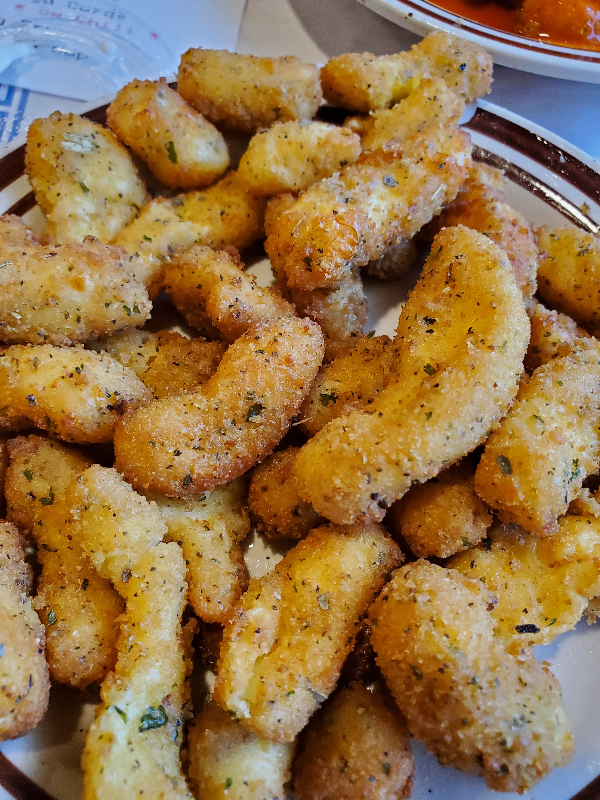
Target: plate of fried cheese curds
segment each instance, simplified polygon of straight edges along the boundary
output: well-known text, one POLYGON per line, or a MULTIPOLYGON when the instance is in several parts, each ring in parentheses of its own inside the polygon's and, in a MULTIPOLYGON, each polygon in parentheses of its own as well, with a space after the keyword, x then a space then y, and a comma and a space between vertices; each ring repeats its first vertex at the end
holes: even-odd
POLYGON ((600 175, 594 161, 547 132, 485 101, 492 79, 492 58, 479 46, 438 31, 396 56, 339 55, 320 69, 294 57, 262 58, 194 48, 183 55, 176 83, 136 81, 80 116, 56 112, 31 124, 26 140, 0 158, 0 606, 0 798, 23 800, 187 799, 218 800, 489 800, 500 795, 538 800, 590 800, 600 792, 600 677, 600 479, 600 175))

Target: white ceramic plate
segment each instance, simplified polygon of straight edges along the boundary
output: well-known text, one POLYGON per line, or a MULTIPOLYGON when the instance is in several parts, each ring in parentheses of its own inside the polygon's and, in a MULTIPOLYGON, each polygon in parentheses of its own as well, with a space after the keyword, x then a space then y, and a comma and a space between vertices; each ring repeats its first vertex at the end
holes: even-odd
POLYGON ((494 62, 501 65, 545 76, 600 84, 600 52, 596 52, 554 45, 508 33, 445 10, 424 0, 357 0, 362 4, 391 21, 419 35, 425 35, 433 29, 440 29, 481 45, 494 56, 494 62))
MULTIPOLYGON (((534 223, 564 224, 566 220, 596 234, 600 229, 600 175, 598 165, 582 153, 537 126, 484 101, 466 127, 472 132, 476 157, 507 170, 507 200, 534 223)), ((91 694, 84 698, 62 687, 53 687, 49 712, 39 727, 27 737, 0 745, 0 800, 81 800, 82 782, 79 761, 85 735, 97 697, 91 694)), ((565 705, 573 724, 576 749, 571 765, 557 770, 524 797, 528 800, 569 800, 577 794, 577 800, 597 800, 600 793, 600 714, 598 710, 600 691, 600 626, 590 627, 583 621, 576 630, 561 636, 553 644, 538 648, 538 656, 549 661, 563 688, 565 705)), ((502 796, 487 790, 484 781, 438 765, 435 759, 415 743, 416 771, 413 800, 495 800, 502 796)), ((0 159, 0 212, 20 213, 33 228, 39 228, 43 222, 24 174, 24 147, 17 144, 0 159)), ((408 283, 396 284, 369 283, 367 287, 371 309, 368 327, 389 335, 393 332, 408 283)), ((252 573, 257 574, 280 558, 277 553, 269 552, 257 538, 249 543, 247 554, 252 573)), ((104 121, 105 105, 87 114, 97 121, 104 121)), ((266 279, 264 262, 259 262, 257 270, 266 279)))

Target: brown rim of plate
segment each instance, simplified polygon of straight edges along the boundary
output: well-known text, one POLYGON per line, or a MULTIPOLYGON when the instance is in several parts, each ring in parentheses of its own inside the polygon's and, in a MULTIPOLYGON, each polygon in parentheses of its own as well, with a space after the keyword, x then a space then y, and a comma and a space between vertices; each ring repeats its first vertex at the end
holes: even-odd
MULTIPOLYGON (((426 12, 430 18, 441 24, 452 24, 452 16, 459 22, 456 26, 460 30, 495 42, 548 56, 586 62, 600 65, 600 52, 566 47, 566 46, 546 44, 538 40, 502 31, 496 28, 480 23, 431 3, 425 1, 419 2, 413 2, 409 0, 393 0, 420 13, 426 12)), ((407 15, 412 18, 413 13, 407 15)))
MULTIPOLYGON (((486 109, 478 108, 472 119, 462 127, 487 136, 522 153, 537 163, 556 173, 595 202, 600 204, 600 176, 596 171, 556 145, 518 125, 497 115, 486 109)), ((475 147, 474 154, 476 159, 504 170, 511 181, 544 200, 578 226, 596 234, 600 233, 600 225, 546 184, 521 168, 483 148, 475 147)), ((0 753, 0 785, 17 800, 55 800, 17 768, 7 757, 0 753)), ((25 144, 0 159, 0 190, 4 189, 23 175, 25 170, 25 144)), ((600 800, 600 776, 598 776, 569 800, 600 800)), ((29 192, 4 213, 22 215, 35 206, 34 192, 29 192)), ((108 105, 104 105, 83 114, 86 118, 105 125, 108 105)))

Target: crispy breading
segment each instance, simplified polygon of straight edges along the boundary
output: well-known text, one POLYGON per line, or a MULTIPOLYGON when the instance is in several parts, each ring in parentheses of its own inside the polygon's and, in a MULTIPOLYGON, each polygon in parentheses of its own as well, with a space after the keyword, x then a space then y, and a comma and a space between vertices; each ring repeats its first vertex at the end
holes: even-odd
POLYGON ((66 114, 56 111, 50 117, 33 120, 28 129, 26 156, 26 171, 39 205, 48 218, 47 234, 53 243, 81 242, 88 234, 108 243, 135 217, 137 212, 148 200, 148 195, 128 152, 110 131, 91 121, 74 114, 66 114))
POLYGON ((292 468, 300 448, 292 446, 272 454, 253 470, 248 495, 248 506, 258 529, 269 538, 287 537, 292 538, 304 538, 312 529, 326 521, 314 511, 315 510, 298 495, 298 483, 292 468))
POLYGON ((0 742, 26 734, 38 724, 44 715, 48 705, 50 686, 48 670, 44 655, 45 636, 43 627, 32 606, 29 595, 32 581, 31 569, 25 562, 24 539, 15 525, 0 520, 0 611, 2 622, 2 639, 0 646, 0 742))
POLYGON ((531 336, 529 346, 524 361, 524 365, 527 372, 531 373, 540 366, 557 357, 567 355, 572 351, 578 339, 583 338, 589 338, 589 334, 579 327, 575 321, 567 315, 548 309, 540 303, 536 303, 530 315, 531 329, 531 336))
POLYGON ((600 594, 600 520, 593 516, 578 516, 569 514, 560 518, 558 532, 550 536, 542 538, 510 525, 495 525, 485 543, 453 557, 447 564, 448 568, 455 569, 471 578, 480 580, 498 601, 490 613, 496 624, 495 635, 522 645, 547 644, 564 631, 573 629, 586 610, 590 600, 600 594))
POLYGON ((538 535, 547 535, 558 531, 558 517, 566 512, 570 501, 576 497, 586 476, 596 472, 600 463, 600 344, 593 339, 580 340, 572 355, 556 358, 536 370, 529 381, 522 384, 515 403, 499 427, 488 439, 475 476, 475 490, 497 513, 503 522, 516 522, 538 535))
POLYGON ((87 735, 82 761, 84 773, 84 800, 110 800, 118 796, 141 796, 165 800, 169 798, 191 799, 180 764, 179 755, 189 693, 186 678, 191 670, 190 651, 192 629, 182 630, 181 618, 186 601, 185 563, 181 549, 176 543, 162 543, 167 527, 156 505, 134 492, 115 470, 92 465, 68 490, 72 518, 80 525, 81 544, 101 576, 112 582, 125 601, 126 610, 122 617, 116 667, 101 686, 101 703, 87 735))
POLYGON ((227 342, 232 342, 245 332, 251 324, 269 319, 295 316, 295 309, 272 288, 258 286, 255 278, 244 272, 237 251, 217 251, 207 247, 192 246, 178 253, 171 262, 165 265, 163 275, 165 290, 176 307, 185 317, 189 324, 203 332, 207 321, 227 342))
POLYGON ((405 239, 394 245, 390 245, 377 259, 370 261, 364 266, 363 271, 369 276, 383 280, 394 280, 403 277, 409 270, 416 258, 418 251, 414 239, 405 239))
POLYGON ((255 193, 262 195, 274 195, 284 192, 298 192, 304 190, 317 181, 331 175, 348 164, 356 161, 361 151, 360 139, 356 134, 343 127, 321 122, 299 122, 275 123, 272 127, 259 131, 251 140, 240 161, 238 171, 239 177, 246 181, 255 193))
POLYGON ((116 466, 135 486, 160 492, 169 496, 184 496, 230 482, 270 453, 288 429, 315 377, 323 357, 323 340, 319 327, 310 321, 290 318, 257 323, 228 348, 214 375, 199 390, 177 397, 164 398, 125 416, 115 435, 116 466))
POLYGON ((309 290, 335 287, 355 268, 379 257, 389 246, 411 237, 451 200, 466 177, 470 163, 471 144, 467 134, 455 128, 429 128, 414 138, 404 158, 378 150, 356 164, 346 167, 338 174, 314 184, 286 211, 279 216, 264 245, 276 272, 284 272, 288 286, 309 290))
POLYGON ((292 192, 285 192, 269 198, 265 207, 264 220, 264 231, 266 236, 270 236, 273 231, 277 220, 280 215, 294 204, 297 199, 298 195, 292 192))
POLYGON ((0 222, 0 341, 12 343, 70 345, 125 328, 144 325, 152 307, 145 288, 134 279, 127 254, 120 248, 105 245, 88 236, 82 244, 74 243, 52 246, 43 246, 29 242, 30 236, 24 224, 22 240, 9 245, 3 232, 10 226, 12 240, 16 227, 13 219, 3 216, 0 222))
POLYGON ((46 657, 53 680, 80 689, 102 681, 113 667, 116 659, 116 620, 123 610, 122 602, 110 583, 98 575, 80 546, 78 528, 71 522, 66 492, 68 487, 91 463, 89 458, 81 452, 40 436, 16 437, 10 441, 10 465, 7 472, 6 491, 9 519, 30 533, 38 548, 37 558, 41 568, 34 605, 46 628, 46 657))
POLYGON ((181 58, 177 80, 179 93, 188 103, 216 125, 235 131, 252 133, 277 121, 307 120, 313 117, 322 101, 318 67, 291 56, 274 58, 237 54, 222 50, 190 48, 181 58))
POLYGON ((550 306, 570 316, 579 324, 591 332, 600 328, 600 238, 589 233, 570 227, 554 229, 548 226, 542 226, 536 233, 540 254, 538 274, 538 294, 550 306))
POLYGON ((192 189, 208 185, 221 176, 229 165, 229 156, 226 142, 220 132, 183 100, 179 94, 169 87, 165 79, 161 77, 160 81, 132 81, 120 90, 107 110, 107 123, 118 138, 136 152, 148 165, 156 177, 166 186, 187 189, 192 189))
POLYGON ((325 99, 332 105, 359 112, 366 112, 390 107, 407 96, 426 77, 441 76, 451 88, 468 102, 489 93, 491 86, 493 62, 491 56, 480 47, 440 31, 433 31, 407 51, 391 55, 375 56, 370 53, 357 54, 348 53, 331 58, 321 70, 321 83, 325 99))
POLYGON ((422 560, 399 569, 371 608, 372 640, 378 663, 400 709, 406 717, 410 732, 435 754, 440 762, 485 777, 489 788, 500 791, 526 792, 555 767, 563 765, 569 760, 572 749, 570 726, 563 707, 558 683, 547 669, 536 660, 531 649, 519 650, 514 654, 493 633, 494 624, 488 609, 492 597, 480 582, 422 560))
POLYGON ((460 190, 455 200, 446 207, 435 221, 437 228, 461 224, 481 232, 495 242, 506 251, 517 282, 527 300, 531 299, 536 291, 536 276, 538 265, 538 250, 532 228, 525 218, 507 204, 501 190, 470 179, 460 190))
POLYGON ((164 330, 157 333, 130 329, 108 337, 103 337, 87 345, 99 352, 105 351, 124 366, 132 370, 137 376, 153 393, 156 399, 192 390, 209 379, 214 373, 226 349, 226 345, 221 342, 206 341, 202 338, 190 339, 174 331, 164 330))
POLYGON ((465 99, 449 87, 442 78, 435 77, 420 81, 407 98, 396 104, 392 108, 375 111, 363 121, 361 133, 361 145, 364 150, 372 150, 382 149, 401 153, 407 140, 433 125, 449 125, 458 123, 465 109, 465 99))
POLYGON ((348 687, 338 690, 311 719, 303 737, 303 743, 293 769, 293 796, 299 800, 396 800, 411 796, 414 765, 406 723, 382 684, 376 684, 370 689, 359 683, 353 683, 348 687))
POLYGON ((74 348, 56 347, 52 345, 10 345, 0 356, 0 430, 13 431, 34 426, 50 432, 54 436, 68 442, 93 443, 112 441, 115 424, 124 412, 152 399, 152 394, 134 374, 109 356, 74 348))
POLYGON ((161 268, 163 263, 169 260, 177 249, 194 244, 204 245, 218 249, 231 246, 242 249, 253 243, 262 234, 264 199, 253 195, 235 172, 230 172, 222 180, 203 191, 194 191, 168 198, 157 197, 145 206, 137 217, 120 234, 114 242, 125 248, 130 255, 131 268, 137 280, 145 285, 153 298, 161 288, 161 268))
POLYGON ((210 702, 192 721, 188 737, 190 782, 196 795, 204 800, 273 800, 286 797, 285 787, 290 778, 290 770, 296 743, 274 743, 260 737, 232 718, 214 702, 210 702))
POLYGON ((330 520, 342 522, 358 519, 381 519, 392 502, 402 496, 414 481, 425 481, 481 444, 504 416, 515 394, 529 337, 529 324, 521 293, 510 270, 506 266, 507 255, 485 236, 461 226, 442 230, 436 238, 422 275, 402 310, 394 343, 398 352, 387 387, 377 395, 367 410, 357 410, 330 422, 303 447, 296 460, 295 471, 301 482, 300 495, 330 520))
POLYGON ((324 526, 314 530, 302 540, 263 578, 253 580, 225 628, 214 692, 214 699, 251 730, 274 742, 290 742, 304 726, 311 715, 333 690, 345 658, 352 648, 355 636, 362 626, 362 616, 383 584, 387 575, 401 560, 401 552, 381 526, 373 524, 365 526, 324 526))
POLYGON ((386 519, 391 532, 400 534, 417 557, 434 557, 445 558, 468 549, 482 540, 492 522, 492 513, 484 502, 479 498, 474 489, 474 466, 463 461, 439 473, 437 477, 423 484, 413 486, 402 499, 393 504, 386 519))
POLYGON ((384 386, 394 354, 391 340, 386 336, 377 336, 360 339, 349 352, 340 356, 321 368, 303 404, 300 418, 301 428, 309 437, 314 436, 326 423, 335 418, 349 414, 354 409, 368 407, 384 386))
POLYGON ((167 540, 175 541, 181 546, 187 569, 188 601, 198 617, 206 622, 226 624, 231 610, 248 586, 248 574, 240 544, 250 530, 250 521, 246 505, 246 481, 240 478, 224 486, 218 487, 211 492, 182 498, 169 498, 156 494, 148 494, 149 498, 156 502, 166 523, 168 531, 167 540))
POLYGON ((87 734, 82 760, 84 775, 84 800, 112 800, 116 797, 143 797, 152 800, 193 800, 182 772, 179 754, 188 698, 186 676, 191 669, 190 652, 190 631, 182 630, 181 617, 185 604, 185 566, 179 545, 161 543, 144 554, 133 567, 128 582, 120 584, 126 604, 119 640, 117 665, 101 687, 101 701, 96 717, 87 734))

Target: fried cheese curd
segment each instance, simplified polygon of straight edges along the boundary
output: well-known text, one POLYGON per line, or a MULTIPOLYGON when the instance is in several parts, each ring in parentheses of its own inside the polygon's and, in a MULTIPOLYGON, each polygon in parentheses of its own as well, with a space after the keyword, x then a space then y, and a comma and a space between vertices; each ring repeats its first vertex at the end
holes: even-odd
POLYGON ((517 282, 527 300, 531 300, 536 290, 536 277, 538 266, 538 250, 532 228, 525 218, 506 203, 501 190, 469 179, 459 191, 456 199, 445 208, 435 222, 440 228, 462 224, 484 234, 506 251, 517 282))
POLYGON ((590 331, 594 331, 600 328, 600 239, 590 233, 571 227, 554 229, 547 226, 543 226, 537 230, 537 241, 540 252, 538 275, 538 294, 550 306, 570 316, 579 324, 590 331))
POLYGON ((34 728, 44 716, 48 705, 50 686, 48 669, 44 655, 44 628, 32 606, 29 595, 32 581, 31 569, 25 562, 24 539, 15 525, 0 520, 0 612, 2 620, 0 675, 0 742, 21 736, 34 728))
POLYGON ((221 337, 232 343, 254 323, 270 319, 296 316, 294 307, 273 289, 258 286, 255 278, 244 272, 237 251, 217 251, 207 247, 192 246, 178 253, 171 262, 164 266, 163 281, 167 294, 192 327, 205 332, 207 320, 211 329, 216 329, 221 337))
POLYGON ((321 71, 321 84, 324 96, 329 104, 353 111, 365 113, 391 107, 407 96, 422 79, 435 76, 442 77, 448 86, 468 102, 489 93, 491 87, 493 62, 490 55, 480 47, 440 31, 433 31, 407 51, 391 55, 376 56, 370 53, 346 53, 330 59, 321 71))
POLYGON ((379 683, 369 688, 355 681, 350 686, 337 690, 311 719, 304 733, 299 754, 294 763, 293 774, 293 796, 299 800, 397 800, 411 796, 414 765, 406 723, 386 691, 379 683))
POLYGON ((106 245, 88 236, 82 243, 70 243, 54 246, 39 246, 18 216, 1 216, 0 224, 0 340, 11 343, 49 344, 67 346, 134 325, 142 326, 148 318, 152 307, 145 288, 133 278, 127 254, 122 249, 106 245))
POLYGON ((104 242, 111 242, 123 227, 129 223, 148 200, 148 195, 128 152, 110 131, 91 121, 74 114, 66 114, 56 111, 48 117, 34 120, 28 129, 25 163, 27 175, 35 193, 37 202, 48 219, 46 233, 52 243, 80 242, 87 236, 93 236, 104 242))
POLYGON ((138 216, 116 238, 115 243, 125 248, 130 255, 131 268, 137 280, 146 286, 152 298, 161 290, 162 264, 169 261, 177 249, 195 244, 221 249, 230 246, 242 249, 250 245, 262 234, 265 199, 253 195, 235 172, 230 172, 222 180, 202 191, 194 191, 168 198, 158 197, 142 208, 138 216))
POLYGON ((434 77, 420 81, 407 97, 389 109, 381 109, 374 112, 362 122, 361 143, 363 150, 370 151, 381 149, 397 152, 401 152, 407 140, 433 125, 449 125, 458 123, 465 109, 465 100, 445 83, 441 77, 434 77))
POLYGON ((318 68, 293 56, 273 58, 238 54, 222 50, 191 48, 181 57, 177 80, 179 94, 194 108, 214 124, 225 129, 245 133, 253 133, 278 121, 283 122, 308 120, 314 116, 322 100, 318 68))
POLYGON ((377 655, 377 662, 412 734, 446 766, 451 766, 484 777, 490 790, 523 793, 531 788, 554 768, 568 762, 572 750, 570 726, 563 707, 559 685, 549 671, 536 660, 531 649, 518 650, 515 655, 501 639, 494 637, 494 623, 488 609, 493 598, 481 582, 424 561, 418 561, 398 570, 371 608, 369 616, 373 625, 371 640, 377 655))
POLYGON ((475 475, 475 490, 486 503, 496 510, 502 522, 515 522, 541 537, 558 531, 558 517, 565 513, 571 500, 577 497, 585 477, 598 471, 600 448, 600 343, 591 340, 580 340, 572 355, 557 358, 537 369, 519 391, 515 402, 500 426, 488 439, 475 475))
POLYGON ((284 192, 298 192, 306 189, 315 182, 332 174, 347 165, 356 161, 362 149, 359 136, 343 127, 322 122, 306 120, 301 122, 274 123, 272 127, 259 131, 251 140, 238 166, 238 175, 259 195, 274 195, 284 192))
POLYGON ((116 659, 116 621, 123 609, 123 604, 111 584, 98 575, 81 547, 78 527, 71 521, 66 493, 70 484, 90 466, 91 460, 80 451, 40 436, 31 435, 12 439, 9 444, 10 462, 6 478, 7 513, 10 520, 30 534, 37 547, 37 559, 41 568, 34 605, 46 629, 46 657, 53 680, 81 690, 94 683, 100 683, 113 667, 116 659))
POLYGON ((253 470, 247 498, 248 506, 258 530, 269 538, 287 537, 292 538, 304 538, 312 529, 326 521, 308 504, 298 494, 298 482, 293 472, 293 466, 300 447, 292 446, 272 454, 253 470))
POLYGON ((448 568, 455 569, 466 576, 480 580, 498 601, 490 613, 496 624, 494 634, 509 642, 514 641, 521 645, 546 644, 565 631, 573 629, 587 609, 591 600, 600 595, 600 520, 593 516, 581 516, 570 513, 560 518, 557 532, 547 537, 539 537, 515 526, 498 524, 493 527, 486 542, 453 557, 447 564, 448 568))
POLYGON ((164 398, 125 416, 114 437, 116 466, 134 486, 172 496, 186 496, 230 482, 270 453, 288 429, 315 377, 323 357, 323 339, 320 329, 312 321, 290 318, 257 323, 230 345, 216 371, 203 387, 184 395, 164 398))
POLYGON ((112 441, 115 424, 124 412, 152 399, 152 394, 134 374, 109 356, 74 348, 56 347, 52 345, 11 345, 0 354, 0 431, 15 431, 33 426, 49 432, 55 437, 68 442, 86 444, 112 441))
POLYGON ((260 736, 276 742, 291 742, 305 725, 312 714, 334 689, 344 661, 352 648, 366 610, 381 588, 389 572, 400 563, 402 557, 398 547, 379 524, 362 526, 344 526, 326 525, 315 529, 295 546, 272 571, 260 579, 253 579, 225 627, 214 691, 215 701, 260 736))
POLYGON ((229 165, 229 155, 227 145, 221 133, 197 112, 174 90, 170 88, 165 79, 155 81, 134 80, 120 90, 107 110, 107 121, 114 134, 148 164, 152 172, 165 186, 184 189, 192 189, 208 185, 221 176, 229 165))
POLYGON ((176 543, 162 544, 167 528, 155 504, 136 494, 115 470, 93 465, 82 474, 70 491, 72 516, 80 525, 82 544, 100 575, 111 582, 124 599, 126 609, 121 621, 116 666, 101 685, 101 702, 87 735, 82 761, 84 773, 84 800, 111 800, 116 797, 181 798, 193 800, 182 772, 179 753, 189 694, 186 678, 190 671, 190 629, 182 630, 181 619, 186 600, 185 564, 181 549, 176 543))
POLYGON ((506 253, 486 237, 460 225, 439 232, 421 276, 403 308, 396 332, 397 355, 388 384, 366 409, 358 409, 325 425, 300 451, 294 468, 301 485, 300 494, 320 513, 334 522, 381 519, 392 502, 404 495, 414 481, 424 482, 480 445, 506 413, 516 393, 529 336, 529 323, 520 291, 508 266, 506 253))
POLYGON ((289 780, 295 743, 274 743, 258 736, 228 714, 214 702, 210 702, 191 722, 188 739, 189 780, 196 797, 206 800, 273 800, 286 797, 286 785, 289 780))
POLYGON ((157 399, 189 391, 206 382, 214 373, 226 349, 225 343, 216 341, 207 341, 203 338, 189 339, 176 331, 164 330, 155 333, 145 330, 128 329, 119 333, 88 343, 88 347, 100 352, 106 352, 127 368, 132 370, 157 399))
POLYGON ((468 550, 483 539, 492 522, 492 514, 487 506, 474 491, 474 467, 463 461, 444 470, 436 477, 423 484, 413 486, 402 499, 393 504, 387 517, 389 530, 402 536, 415 556, 446 558, 456 553, 468 550))
POLYGON ((578 340, 590 336, 570 317, 553 310, 548 309, 540 303, 536 303, 533 309, 530 313, 531 335, 529 346, 524 361, 525 370, 531 374, 535 369, 559 356, 569 355, 575 347, 578 340))
POLYGON ((381 280, 393 280, 403 277, 408 271, 414 262, 417 255, 417 247, 414 239, 405 239, 398 243, 387 248, 380 257, 367 263, 364 268, 364 272, 371 277, 381 280))
POLYGON ((403 159, 379 149, 338 173, 313 185, 287 210, 278 217, 264 245, 276 272, 284 272, 288 286, 308 290, 336 287, 352 270, 377 258, 390 246, 411 237, 452 199, 467 176, 471 158, 470 136, 456 128, 433 127, 414 137, 403 159))
POLYGON ((356 408, 365 408, 372 403, 375 397, 383 388, 390 371, 391 361, 394 356, 392 342, 387 336, 368 336, 358 341, 348 353, 340 356, 321 368, 303 404, 300 419, 301 430, 310 438, 318 433, 326 423, 335 418, 346 415, 356 408))
POLYGON ((181 546, 187 569, 188 601, 197 616, 206 622, 225 624, 229 618, 230 612, 248 586, 248 574, 240 544, 250 530, 250 520, 246 505, 246 482, 242 477, 226 485, 215 488, 212 492, 180 498, 169 498, 156 494, 148 494, 149 498, 155 501, 166 523, 168 531, 167 539, 176 542, 181 546))

